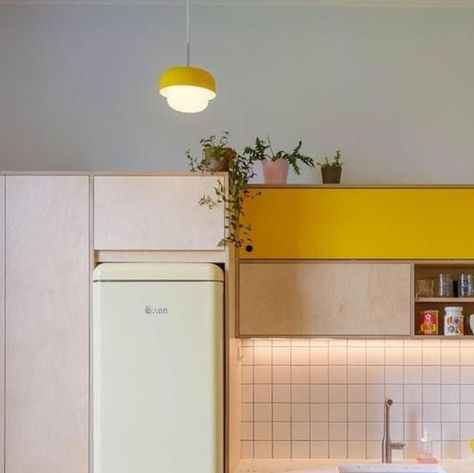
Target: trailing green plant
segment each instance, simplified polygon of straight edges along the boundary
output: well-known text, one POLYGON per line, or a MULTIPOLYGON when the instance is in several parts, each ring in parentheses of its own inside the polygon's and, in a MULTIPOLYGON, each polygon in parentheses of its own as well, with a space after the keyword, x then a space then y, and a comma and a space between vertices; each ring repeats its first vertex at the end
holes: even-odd
POLYGON ((341 160, 341 151, 337 150, 335 155, 330 162, 329 158, 327 156, 325 157, 323 162, 317 162, 317 165, 321 167, 322 168, 342 168, 343 164, 341 160))
POLYGON ((227 192, 221 179, 218 179, 214 190, 215 196, 206 194, 201 197, 199 204, 212 208, 221 203, 224 205, 225 215, 225 227, 226 235, 221 244, 227 243, 232 244, 236 247, 241 247, 243 244, 252 242, 251 235, 252 229, 251 225, 242 223, 242 218, 244 215, 244 203, 246 199, 255 197, 260 192, 250 191, 247 187, 250 181, 255 175, 253 168, 253 162, 250 157, 240 154, 234 149, 229 147, 228 136, 228 132, 225 132, 222 137, 217 142, 215 137, 204 138, 200 141, 203 151, 200 159, 192 158, 189 151, 186 154, 192 172, 214 172, 209 168, 208 155, 205 150, 218 146, 232 150, 233 158, 228 161, 228 169, 227 169, 229 181, 227 192))
POLYGON ((189 163, 191 170, 203 172, 223 172, 228 171, 231 162, 236 156, 236 152, 229 144, 229 134, 226 130, 219 139, 214 135, 204 138, 200 140, 201 150, 201 156, 197 158, 192 156, 189 149, 185 153, 189 163))
POLYGON ((302 141, 300 140, 294 149, 290 152, 283 151, 281 150, 275 153, 271 144, 270 138, 268 135, 266 142, 258 137, 256 138, 254 147, 249 146, 245 147, 243 154, 249 158, 252 163, 256 161, 262 161, 266 159, 270 159, 274 161, 281 159, 287 159, 295 174, 299 175, 301 171, 301 165, 305 165, 314 169, 315 165, 314 161, 311 157, 301 154, 302 141))

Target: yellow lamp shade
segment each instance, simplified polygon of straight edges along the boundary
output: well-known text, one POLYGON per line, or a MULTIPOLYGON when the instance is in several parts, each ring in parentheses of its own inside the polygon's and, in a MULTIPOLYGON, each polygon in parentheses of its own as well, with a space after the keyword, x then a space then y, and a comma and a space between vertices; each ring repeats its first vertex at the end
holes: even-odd
POLYGON ((162 96, 166 98, 170 107, 177 111, 187 113, 196 113, 202 111, 207 108, 208 102, 216 97, 216 84, 212 75, 207 71, 203 69, 191 66, 176 66, 166 70, 161 76, 159 82, 159 91, 162 96))

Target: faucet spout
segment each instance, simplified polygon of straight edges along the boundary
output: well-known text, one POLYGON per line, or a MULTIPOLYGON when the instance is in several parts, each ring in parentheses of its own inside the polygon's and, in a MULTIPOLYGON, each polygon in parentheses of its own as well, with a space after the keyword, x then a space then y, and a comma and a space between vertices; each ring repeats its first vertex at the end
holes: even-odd
POLYGON ((390 408, 393 403, 393 399, 387 398, 385 402, 384 411, 384 433, 382 441, 382 463, 392 463, 392 450, 400 450, 404 448, 406 444, 401 442, 392 442, 390 434, 390 408))

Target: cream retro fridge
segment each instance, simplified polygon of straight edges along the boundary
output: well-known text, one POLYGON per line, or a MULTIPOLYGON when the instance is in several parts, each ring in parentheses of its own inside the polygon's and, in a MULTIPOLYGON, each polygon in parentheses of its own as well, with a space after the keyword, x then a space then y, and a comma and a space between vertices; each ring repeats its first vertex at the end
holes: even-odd
POLYGON ((223 473, 223 356, 222 352, 223 328, 223 272, 218 266, 210 264, 124 263, 104 263, 96 267, 94 274, 93 301, 93 473, 223 473))

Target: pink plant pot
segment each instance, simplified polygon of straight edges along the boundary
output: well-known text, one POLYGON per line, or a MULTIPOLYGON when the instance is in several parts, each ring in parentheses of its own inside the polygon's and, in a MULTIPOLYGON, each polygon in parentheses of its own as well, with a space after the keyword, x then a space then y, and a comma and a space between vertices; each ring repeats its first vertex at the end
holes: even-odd
POLYGON ((273 162, 270 158, 266 158, 262 161, 262 165, 264 177, 264 184, 277 184, 279 185, 287 183, 288 174, 289 170, 289 163, 287 159, 278 159, 273 162))

